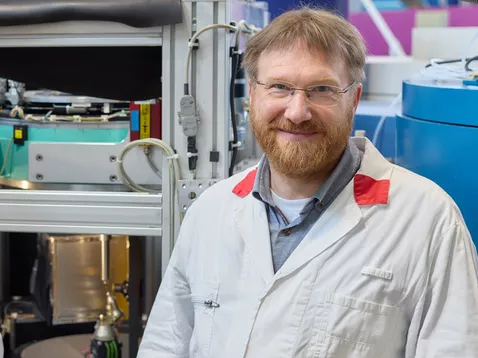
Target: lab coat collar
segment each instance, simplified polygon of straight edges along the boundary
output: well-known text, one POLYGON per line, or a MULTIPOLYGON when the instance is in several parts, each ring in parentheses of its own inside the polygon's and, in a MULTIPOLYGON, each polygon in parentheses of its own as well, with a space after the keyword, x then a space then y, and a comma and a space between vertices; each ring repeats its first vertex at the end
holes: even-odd
MULTIPOLYGON (((360 151, 364 154, 361 165, 358 171, 354 177, 354 198, 358 205, 365 205, 388 204, 391 174, 393 169, 393 165, 387 161, 366 137, 353 137, 352 140, 360 151)), ((252 191, 258 167, 256 166, 247 174, 245 178, 234 187, 233 193, 243 198, 249 195, 252 191)))
POLYGON ((233 209, 234 217, 240 233, 250 253, 259 273, 267 285, 275 279, 288 275, 327 249, 355 228, 362 218, 361 206, 380 205, 387 205, 389 201, 390 180, 393 167, 366 138, 353 138, 356 145, 363 153, 362 165, 354 178, 324 213, 278 272, 274 275, 272 260, 269 227, 265 206, 251 195, 257 168, 253 168, 240 183, 236 185, 233 192, 244 200, 234 201, 237 203, 233 209))
POLYGON ((360 151, 364 153, 361 165, 358 171, 354 177, 354 198, 357 204, 361 206, 366 205, 389 204, 390 181, 393 169, 393 165, 387 160, 381 154, 366 137, 354 137, 352 139, 360 151))

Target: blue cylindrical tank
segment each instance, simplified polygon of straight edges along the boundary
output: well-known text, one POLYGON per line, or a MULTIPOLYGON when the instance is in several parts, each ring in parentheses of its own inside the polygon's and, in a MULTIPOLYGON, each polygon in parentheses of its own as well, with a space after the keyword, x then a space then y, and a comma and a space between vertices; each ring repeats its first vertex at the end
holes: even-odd
POLYGON ((348 4, 348 0, 286 0, 269 0, 268 3, 269 11, 271 14, 271 19, 275 18, 284 12, 293 9, 297 8, 301 5, 310 5, 326 9, 332 10, 343 16, 343 17, 348 18, 349 8, 348 4))
POLYGON ((478 242, 478 184, 477 150, 478 144, 478 86, 466 85, 459 83, 438 83, 430 81, 404 81, 403 86, 402 113, 396 117, 397 143, 396 163, 414 172, 430 179, 442 187, 455 201, 461 210, 476 246, 478 242))

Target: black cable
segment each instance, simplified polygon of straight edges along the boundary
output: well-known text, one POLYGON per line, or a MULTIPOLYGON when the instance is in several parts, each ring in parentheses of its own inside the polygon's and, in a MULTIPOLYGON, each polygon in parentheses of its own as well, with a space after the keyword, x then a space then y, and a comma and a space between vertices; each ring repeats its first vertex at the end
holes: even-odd
MULTIPOLYGON (((196 145, 196 136, 191 136, 186 138, 188 138, 188 146, 187 148, 189 153, 193 154, 197 154, 198 152, 196 145)), ((196 170, 197 165, 198 157, 197 155, 194 155, 188 158, 189 170, 192 171, 196 170)))
POLYGON ((232 66, 230 86, 230 113, 233 132, 233 140, 231 144, 232 153, 231 160, 229 168, 229 176, 233 176, 233 171, 236 164, 238 151, 237 142, 238 144, 238 132, 236 120, 235 97, 235 83, 237 75, 239 68, 240 56, 237 43, 231 50, 232 62, 232 66))
MULTIPOLYGON (((454 59, 450 60, 447 60, 435 62, 437 65, 446 64, 457 63, 462 61, 462 59, 454 59)), ((465 69, 468 71, 473 71, 469 68, 469 64, 474 61, 478 60, 478 56, 473 56, 475 57, 465 59, 466 63, 465 65, 465 69)), ((428 68, 432 66, 432 64, 428 64, 424 67, 427 68, 428 68)))
POLYGON ((465 68, 468 71, 473 71, 469 66, 472 62, 477 61, 478 61, 478 56, 475 56, 471 58, 466 61, 465 68))

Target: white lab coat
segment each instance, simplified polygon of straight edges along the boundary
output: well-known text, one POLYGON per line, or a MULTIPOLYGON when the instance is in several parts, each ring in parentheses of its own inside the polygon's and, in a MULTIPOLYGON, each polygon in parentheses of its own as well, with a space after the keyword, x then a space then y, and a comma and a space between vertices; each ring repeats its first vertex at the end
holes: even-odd
POLYGON ((139 352, 139 358, 373 358, 478 358, 478 288, 476 251, 459 210, 447 194, 432 182, 390 163, 365 138, 353 138, 364 155, 360 171, 321 217, 278 272, 273 272, 267 214, 263 204, 249 194, 254 176, 253 169, 218 183, 204 193, 189 210, 181 228, 178 242, 151 312, 139 352))

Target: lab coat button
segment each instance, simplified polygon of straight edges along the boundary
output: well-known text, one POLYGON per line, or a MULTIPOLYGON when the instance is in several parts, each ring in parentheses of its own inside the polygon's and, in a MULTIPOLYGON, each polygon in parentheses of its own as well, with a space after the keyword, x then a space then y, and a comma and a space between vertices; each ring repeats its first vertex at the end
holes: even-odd
POLYGON ((291 233, 291 229, 286 229, 282 230, 282 231, 285 236, 289 236, 291 233))

